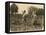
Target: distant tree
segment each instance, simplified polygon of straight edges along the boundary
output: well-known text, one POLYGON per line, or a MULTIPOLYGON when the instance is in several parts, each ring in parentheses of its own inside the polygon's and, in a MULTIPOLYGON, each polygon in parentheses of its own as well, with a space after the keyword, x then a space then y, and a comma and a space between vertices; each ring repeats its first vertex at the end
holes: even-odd
POLYGON ((14 12, 18 12, 18 8, 16 4, 14 3, 13 3, 10 8, 11 12, 13 13, 14 12))
POLYGON ((29 8, 29 14, 33 14, 31 13, 34 12, 36 13, 38 9, 38 8, 32 6, 32 7, 29 8))
POLYGON ((39 8, 37 12, 35 13, 38 15, 44 15, 45 14, 44 9, 39 8))
POLYGON ((29 14, 32 14, 32 12, 36 13, 36 15, 44 15, 45 14, 44 9, 41 8, 31 7, 29 9, 29 14))

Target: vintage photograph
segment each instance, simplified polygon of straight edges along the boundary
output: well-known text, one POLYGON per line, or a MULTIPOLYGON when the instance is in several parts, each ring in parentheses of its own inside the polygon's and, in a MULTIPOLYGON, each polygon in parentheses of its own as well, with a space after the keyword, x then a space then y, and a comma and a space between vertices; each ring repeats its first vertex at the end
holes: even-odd
POLYGON ((31 4, 19 3, 10 3, 10 32, 20 32, 33 31, 39 31, 44 30, 44 26, 45 22, 44 24, 45 18, 45 16, 44 5, 36 4, 31 4))

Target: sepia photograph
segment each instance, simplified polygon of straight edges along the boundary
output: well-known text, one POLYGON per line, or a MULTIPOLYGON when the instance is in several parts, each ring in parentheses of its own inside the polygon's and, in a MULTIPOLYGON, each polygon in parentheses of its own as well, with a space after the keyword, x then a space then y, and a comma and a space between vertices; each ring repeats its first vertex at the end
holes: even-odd
POLYGON ((28 31, 26 32, 31 31, 29 32, 34 31, 43 31, 44 29, 45 24, 44 26, 45 22, 44 24, 45 21, 45 16, 44 5, 40 4, 32 4, 20 3, 10 3, 10 32, 24 32, 28 31))

